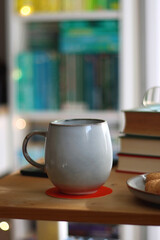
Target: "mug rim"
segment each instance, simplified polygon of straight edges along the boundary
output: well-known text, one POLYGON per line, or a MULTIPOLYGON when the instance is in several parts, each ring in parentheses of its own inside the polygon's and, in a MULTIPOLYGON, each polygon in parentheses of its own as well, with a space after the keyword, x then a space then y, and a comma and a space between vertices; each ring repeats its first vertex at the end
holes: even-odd
POLYGON ((88 118, 75 118, 71 119, 61 119, 55 120, 51 122, 50 121, 50 125, 58 126, 61 127, 59 126, 70 127, 84 126, 93 125, 98 125, 104 123, 108 122, 107 121, 102 119, 88 118), (79 124, 81 123, 73 124, 65 124, 65 122, 73 121, 77 122, 75 121, 84 121, 82 120, 87 121, 89 122, 87 123, 83 123, 79 124))

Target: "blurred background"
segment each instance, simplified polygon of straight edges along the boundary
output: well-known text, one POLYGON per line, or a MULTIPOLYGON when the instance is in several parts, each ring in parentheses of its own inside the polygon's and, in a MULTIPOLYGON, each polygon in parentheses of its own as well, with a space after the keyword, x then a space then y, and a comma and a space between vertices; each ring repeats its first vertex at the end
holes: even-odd
MULTIPOLYGON (((106 119, 109 125, 112 141, 115 161, 117 161, 117 154, 119 150, 119 134, 124 125, 123 110, 134 108, 140 106, 145 92, 148 88, 160 85, 160 70, 159 66, 160 60, 160 29, 159 25, 160 17, 160 0, 153 1, 149 0, 57 0, 0 0, 0 7, 0 128, 1 160, 0 177, 23 167, 27 164, 22 155, 21 145, 26 134, 32 130, 46 130, 49 122, 55 119, 85 117, 106 119)), ((132 226, 119 226, 87 224, 38 222, 17 220, 10 220, 2 219, 0 223, 0 239, 22 240, 37 239, 60 239, 64 240, 71 239, 119 239, 123 240, 128 239, 155 240, 160 238, 158 227, 132 226), (48 235, 44 234, 38 230, 43 228, 48 230, 48 235), (63 234, 59 235, 57 228, 63 234)), ((29 147, 29 152, 34 159, 38 159, 44 156, 43 139, 34 137, 29 147)))

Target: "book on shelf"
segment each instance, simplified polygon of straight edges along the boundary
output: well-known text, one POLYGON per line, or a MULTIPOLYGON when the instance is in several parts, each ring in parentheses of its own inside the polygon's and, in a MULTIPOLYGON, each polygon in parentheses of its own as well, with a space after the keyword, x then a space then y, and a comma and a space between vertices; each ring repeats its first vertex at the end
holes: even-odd
MULTIPOLYGON (((96 2, 96 0, 84 0, 86 1, 83 0, 82 5, 84 10, 88 11, 92 11, 96 9, 97 9, 96 2)), ((106 8, 108 7, 106 6, 105 6, 106 8)))
POLYGON ((85 101, 89 108, 90 109, 117 109, 118 101, 118 93, 116 96, 116 94, 118 90, 118 75, 114 76, 113 71, 117 73, 117 69, 118 65, 114 65, 114 68, 111 67, 113 63, 115 56, 116 55, 108 54, 101 54, 97 55, 89 54, 85 54, 84 57, 84 94, 85 101), (112 82, 116 82, 115 86, 112 82))
POLYGON ((34 3, 35 7, 35 12, 57 12, 61 10, 61 1, 59 0, 40 0, 38 1, 34 0, 35 4, 34 3))
POLYGON ((108 3, 108 9, 116 9, 114 10, 119 9, 119 0, 109 0, 108 3))
POLYGON ((158 171, 160 168, 160 156, 139 155, 133 154, 125 154, 120 152, 119 154, 118 152, 118 162, 117 171, 121 172, 134 173, 138 173, 140 174, 150 172, 158 171))
POLYGON ((117 99, 118 93, 117 95, 118 82, 118 75, 113 76, 115 77, 109 79, 105 79, 105 77, 108 74, 112 75, 112 71, 117 72, 117 65, 115 65, 115 68, 107 67, 107 61, 104 66, 104 62, 109 58, 112 66, 115 57, 118 61, 118 59, 115 55, 109 54, 65 54, 61 54, 60 57, 60 100, 62 109, 69 108, 69 102, 72 109, 77 103, 77 106, 84 106, 84 108, 93 109, 117 109, 117 99), (108 86, 104 84, 104 81, 108 81, 108 86), (111 84, 112 81, 117 83, 117 84, 111 84), (108 97, 106 101, 104 99, 107 95, 108 97))
POLYGON ((43 52, 38 51, 33 54, 33 74, 34 78, 33 80, 34 98, 34 109, 40 110, 41 109, 47 109, 47 95, 48 77, 47 67, 48 61, 48 56, 43 52))
POLYGON ((69 108, 69 104, 73 110, 77 104, 78 108, 95 110, 106 109, 117 109, 118 101, 118 74, 116 74, 118 66, 115 62, 115 58, 117 62, 119 60, 115 54, 59 54, 61 55, 51 52, 49 53, 45 51, 30 51, 21 53, 17 57, 17 67, 21 73, 21 75, 18 81, 16 81, 17 87, 16 86, 17 91, 16 96, 18 109, 26 111, 31 110, 47 110, 63 108, 69 108))
POLYGON ((15 0, 15 7, 17 12, 22 13, 22 9, 25 5, 26 6, 30 7, 31 11, 31 13, 44 12, 60 12, 60 11, 64 12, 73 11, 71 12, 82 11, 90 11, 103 10, 110 9, 117 10, 119 7, 119 0, 38 0, 40 1, 34 0, 15 0))
POLYGON ((15 81, 16 85, 16 104, 18 109, 24 111, 48 109, 59 109, 59 74, 58 59, 57 55, 52 53, 48 54, 47 52, 39 51, 29 51, 27 52, 23 52, 19 54, 16 59, 16 64, 19 74, 17 80, 15 81))
POLYGON ((15 82, 16 86, 16 102, 18 109, 23 110, 30 110, 34 108, 33 86, 33 55, 30 51, 26 51, 19 54, 16 59, 16 63, 18 75, 15 82))
POLYGON ((35 51, 39 50, 44 51, 42 50, 49 51, 56 50, 58 45, 58 34, 59 30, 58 27, 58 23, 54 22, 28 22, 26 26, 28 35, 27 36, 27 46, 29 50, 35 51))
POLYGON ((143 136, 133 135, 123 135, 119 137, 120 143, 120 149, 121 153, 130 154, 141 155, 156 156, 160 156, 160 136, 158 137, 143 136))
POLYGON ((56 54, 52 52, 48 53, 48 58, 47 71, 48 81, 45 83, 48 84, 47 89, 47 109, 53 110, 59 109, 60 105, 60 97, 59 92, 60 88, 59 83, 59 65, 60 61, 59 60, 59 56, 56 54))
POLYGON ((119 48, 118 27, 118 21, 116 20, 109 20, 107 21, 102 21, 96 22, 98 21, 90 22, 86 21, 72 22, 71 21, 65 22, 60 23, 59 42, 59 51, 63 53, 101 53, 106 52, 113 53, 117 53, 119 48))
POLYGON ((151 136, 160 136, 160 112, 157 107, 157 109, 149 107, 141 107, 133 109, 123 111, 124 113, 125 118, 125 122, 124 126, 123 133, 128 134, 138 135, 151 136))
POLYGON ((23 76, 21 81, 19 81, 17 96, 17 105, 19 109, 26 110, 47 110, 63 108, 64 109, 71 107, 73 109, 76 105, 80 108, 85 109, 94 109, 98 110, 107 109, 118 109, 118 52, 104 50, 102 46, 102 42, 97 43, 95 39, 105 38, 106 32, 108 37, 114 35, 118 36, 118 20, 110 20, 108 21, 66 21, 62 23, 46 23, 41 22, 37 23, 27 23, 28 35, 28 54, 31 59, 29 63, 25 63, 24 70, 22 65, 21 54, 26 62, 27 60, 27 56, 26 52, 21 52, 17 58, 19 58, 18 68, 19 68, 23 76), (67 50, 58 52, 59 48, 61 45, 61 40, 66 37, 68 38, 66 48, 67 50), (28 96, 25 101, 25 95, 30 95, 30 99, 27 104, 28 96), (60 44, 57 43, 58 35, 60 38, 60 44), (23 91, 31 93, 29 94, 23 94, 23 91), (53 51, 55 56, 51 57, 53 51), (88 43, 84 44, 87 38, 88 43), (20 102, 20 97, 23 100, 20 102), (30 103, 32 99, 32 104, 30 103))
POLYGON ((95 97, 94 96, 94 95, 96 91, 94 84, 96 76, 96 60, 94 56, 95 55, 85 55, 84 58, 84 75, 85 87, 85 91, 84 95, 85 101, 86 102, 89 109, 94 109, 94 102, 93 102, 95 97))
POLYGON ((83 20, 79 21, 75 21, 53 22, 35 22, 27 23, 27 28, 28 36, 27 45, 28 49, 33 50, 58 50, 63 53, 100 53, 104 52, 117 53, 119 48, 119 39, 118 35, 119 29, 119 25, 117 20, 110 20, 90 21, 86 21, 83 20))

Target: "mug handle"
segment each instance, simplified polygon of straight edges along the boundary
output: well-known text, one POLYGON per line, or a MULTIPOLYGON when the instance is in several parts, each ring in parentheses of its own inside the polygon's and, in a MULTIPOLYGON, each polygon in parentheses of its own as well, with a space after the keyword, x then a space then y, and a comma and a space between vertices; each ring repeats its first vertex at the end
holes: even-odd
POLYGON ((22 146, 22 148, 23 154, 27 161, 32 165, 44 171, 45 171, 45 164, 42 164, 38 163, 32 159, 29 155, 27 150, 27 146, 28 142, 32 136, 36 135, 40 135, 46 137, 47 133, 46 131, 33 131, 28 134, 27 135, 24 139, 22 146))

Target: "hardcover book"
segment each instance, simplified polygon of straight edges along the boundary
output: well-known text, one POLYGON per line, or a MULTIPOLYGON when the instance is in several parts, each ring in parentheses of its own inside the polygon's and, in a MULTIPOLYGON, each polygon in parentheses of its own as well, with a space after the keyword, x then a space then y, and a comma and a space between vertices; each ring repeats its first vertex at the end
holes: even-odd
POLYGON ((140 107, 140 108, 129 110, 124 111, 125 119, 125 125, 123 131, 123 133, 128 134, 140 135, 149 136, 160 136, 160 113, 159 108, 155 109, 147 107, 140 107))
POLYGON ((143 173, 152 172, 156 171, 160 169, 160 155, 159 157, 151 156, 139 155, 127 154, 119 153, 118 156, 118 162, 117 171, 122 172, 139 173, 143 173))
POLYGON ((145 136, 127 135, 123 135, 125 136, 120 136, 120 148, 122 153, 129 154, 141 155, 156 156, 160 156, 160 137, 149 137, 145 136))

